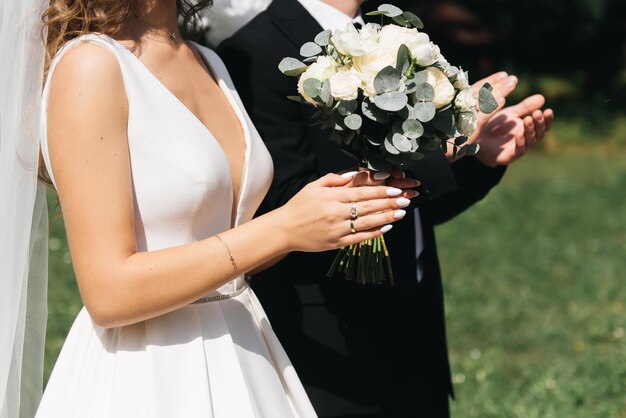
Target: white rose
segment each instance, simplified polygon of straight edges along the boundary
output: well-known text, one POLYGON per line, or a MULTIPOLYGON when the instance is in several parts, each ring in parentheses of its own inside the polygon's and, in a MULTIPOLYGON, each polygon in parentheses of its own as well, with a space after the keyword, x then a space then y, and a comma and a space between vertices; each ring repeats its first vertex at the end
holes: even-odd
POLYGON ((354 70, 348 71, 341 71, 331 76, 330 80, 331 94, 335 99, 342 100, 352 100, 358 98, 358 90, 361 85, 361 80, 358 74, 354 70))
POLYGON ((432 102, 437 108, 441 108, 451 103, 455 95, 455 89, 443 72, 438 69, 433 67, 426 68, 428 74, 426 82, 434 88, 435 92, 435 96, 432 102))
POLYGON ((326 56, 320 56, 314 63, 310 65, 304 73, 300 77, 298 81, 298 92, 306 101, 313 104, 317 104, 317 102, 304 92, 304 81, 308 79, 316 79, 322 82, 324 82, 337 72, 337 64, 334 59, 326 56))
POLYGON ((380 32, 379 43, 383 47, 396 50, 403 44, 407 46, 412 53, 414 49, 422 45, 428 44, 430 40, 427 34, 419 32, 414 28, 406 28, 391 24, 390 24, 383 27, 380 32))
POLYGON ((418 65, 423 67, 427 67, 432 65, 438 61, 440 57, 439 49, 436 45, 431 42, 424 44, 420 45, 412 49, 411 52, 418 65))
POLYGON ((474 112, 463 112, 458 115, 456 122, 457 124, 457 128, 463 135, 469 136, 473 133, 476 127, 477 120, 474 112))
POLYGON ((470 87, 468 79, 468 74, 460 68, 456 79, 453 86, 460 90, 464 90, 470 87))
POLYGON ((370 53, 353 58, 353 64, 354 68, 358 73, 363 83, 363 87, 365 94, 371 97, 376 96, 377 94, 374 84, 374 80, 377 74, 384 68, 388 66, 395 66, 397 55, 397 50, 388 49, 388 48, 379 47, 370 52, 370 53))
POLYGON ((474 112, 475 108, 476 102, 471 90, 469 88, 464 90, 463 90, 457 94, 454 104, 461 112, 474 112))
POLYGON ((347 24, 343 30, 335 30, 331 38, 331 41, 339 53, 354 57, 360 56, 369 52, 376 46, 376 40, 377 34, 371 31, 376 29, 371 24, 364 33, 360 34, 352 24, 347 24))
POLYGON ((362 49, 368 52, 372 51, 378 46, 379 32, 379 26, 369 23, 368 22, 359 32, 360 40, 362 49))

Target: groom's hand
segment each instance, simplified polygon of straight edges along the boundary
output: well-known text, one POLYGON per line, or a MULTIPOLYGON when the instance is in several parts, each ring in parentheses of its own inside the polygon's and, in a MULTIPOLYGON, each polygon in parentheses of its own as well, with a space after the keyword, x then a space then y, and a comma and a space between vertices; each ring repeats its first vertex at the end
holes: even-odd
POLYGON ((541 110, 546 101, 542 95, 536 94, 525 99, 515 105, 504 108, 491 114, 480 126, 470 140, 480 144, 480 149, 476 155, 477 159, 487 166, 508 165, 520 158, 530 148, 540 142, 551 127, 554 116, 552 109, 541 110))
POLYGON ((411 199, 416 197, 420 194, 414 189, 420 186, 421 182, 415 179, 407 178, 402 170, 396 168, 390 172, 373 172, 366 170, 357 172, 353 171, 342 174, 345 176, 353 175, 353 179, 347 186, 352 187, 365 186, 373 186, 386 185, 404 190, 402 197, 411 199))

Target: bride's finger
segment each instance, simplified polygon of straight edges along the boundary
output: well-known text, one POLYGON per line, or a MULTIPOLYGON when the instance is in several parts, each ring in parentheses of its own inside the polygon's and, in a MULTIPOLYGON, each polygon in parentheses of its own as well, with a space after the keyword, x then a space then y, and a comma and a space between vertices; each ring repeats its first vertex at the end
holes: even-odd
POLYGON ((338 188, 334 190, 339 201, 344 203, 355 202, 361 202, 374 199, 382 199, 390 197, 399 197, 403 192, 403 190, 398 188, 383 186, 362 186, 364 187, 344 188, 338 188))
POLYGON ((378 227, 367 230, 349 234, 340 239, 341 246, 348 246, 353 244, 357 244, 361 242, 375 238, 382 235, 392 229, 393 225, 387 224, 381 227, 378 227))
MULTIPOLYGON (((390 210, 396 210, 405 208, 410 205, 410 200, 404 197, 400 197, 398 198, 379 199, 360 202, 355 202, 355 208, 358 216, 363 216, 390 210)), ((403 215, 398 219, 402 219, 403 215)))
POLYGON ((402 210, 393 210, 380 213, 376 213, 364 216, 360 216, 354 221, 347 220, 346 223, 348 226, 347 230, 351 232, 349 226, 351 222, 356 232, 369 230, 375 228, 380 228, 387 224, 391 224, 400 220, 406 215, 406 211, 402 210))

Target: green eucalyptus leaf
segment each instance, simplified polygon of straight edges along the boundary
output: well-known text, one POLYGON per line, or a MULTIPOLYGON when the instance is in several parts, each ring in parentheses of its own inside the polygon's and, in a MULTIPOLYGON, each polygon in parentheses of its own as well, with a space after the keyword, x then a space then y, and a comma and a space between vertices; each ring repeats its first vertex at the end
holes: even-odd
POLYGON ((320 91, 320 98, 328 108, 331 108, 333 103, 333 98, 331 94, 331 91, 330 80, 328 79, 323 82, 322 87, 320 91))
POLYGON ((280 61, 278 68, 284 74, 288 76, 297 76, 303 73, 309 67, 304 63, 296 58, 287 57, 280 61))
POLYGON ((332 33, 332 31, 330 30, 325 30, 321 32, 314 38, 314 42, 318 45, 322 47, 326 46, 329 44, 332 33))
POLYGON ((455 146, 460 146, 467 142, 468 138, 467 136, 463 136, 463 135, 455 138, 454 142, 455 146))
POLYGON ((384 15, 388 17, 393 17, 401 15, 404 12, 399 8, 390 4, 381 4, 377 9, 377 11, 375 11, 367 13, 367 15, 384 15))
POLYGON ((415 104, 414 108, 414 112, 416 119, 423 123, 431 121, 434 117, 436 113, 436 109, 435 105, 431 102, 420 102, 415 104))
POLYGON ((489 83, 485 83, 479 90, 479 95, 478 100, 479 104, 479 108, 482 113, 488 114, 492 112, 498 108, 498 104, 493 95, 491 91, 492 87, 489 83))
POLYGON ((411 57, 410 52, 408 48, 405 44, 401 44, 398 50, 396 61, 396 70, 400 75, 404 75, 410 67, 411 61, 411 57))
POLYGON ((421 137, 424 132, 423 125, 417 120, 413 119, 409 119, 404 121, 402 125, 403 134, 409 138, 414 139, 421 137))
POLYGON ((328 101, 332 98, 330 94, 330 80, 327 80, 322 83, 322 87, 320 90, 319 96, 321 101, 325 103, 324 104, 328 105, 328 101))
POLYGON ((408 138, 401 134, 397 133, 392 135, 392 142, 394 146, 398 151, 403 152, 408 152, 410 151, 412 147, 410 142, 408 138))
POLYGON ((356 100, 344 100, 339 102, 337 106, 337 110, 342 116, 346 116, 351 114, 355 112, 358 107, 358 101, 356 100))
POLYGON ((321 53, 323 51, 322 50, 320 46, 314 42, 308 42, 303 45, 302 46, 300 50, 300 54, 305 57, 310 57, 315 56, 321 53))
POLYGON ((428 71, 426 70, 422 70, 414 74, 413 78, 416 85, 427 83, 428 79, 428 71))
POLYGON ((374 102, 377 107, 383 110, 390 112, 395 112, 399 111, 406 106, 408 102, 408 98, 406 94, 399 92, 395 91, 393 92, 384 93, 379 95, 374 98, 374 102))
POLYGON ((374 86, 376 90, 379 94, 398 90, 400 86, 401 75, 395 68, 391 66, 387 66, 380 71, 376 76, 374 80, 374 86))
POLYGON ((362 119, 360 115, 356 114, 350 114, 344 118, 344 122, 345 126, 354 131, 358 130, 362 125, 362 119))
POLYGON ((402 15, 397 15, 399 16, 394 16, 393 15, 392 20, 400 26, 406 27, 409 26, 409 21, 402 15))
POLYGON ((386 138, 384 142, 384 147, 387 152, 392 155, 396 155, 400 154, 400 151, 396 149, 392 142, 391 142, 389 138, 386 138))
POLYGON ((318 57, 316 56, 311 56, 313 57, 304 58, 302 61, 307 64, 310 64, 317 61, 318 57))
POLYGON ((418 17, 414 14, 408 11, 403 11, 402 16, 409 24, 418 29, 423 29, 424 25, 420 18, 418 17))
POLYGON ((287 96, 287 99, 297 102, 302 103, 306 102, 305 101, 301 96, 287 96))
POLYGON ((480 148, 479 144, 475 143, 473 143, 471 144, 465 145, 462 147, 466 148, 466 155, 468 156, 472 156, 477 154, 480 148))
POLYGON ((363 100, 361 107, 362 114, 368 118, 374 121, 382 124, 390 122, 391 117, 389 113, 383 110, 378 107, 373 103, 368 100, 363 100))
POLYGON ((323 83, 319 80, 312 78, 308 78, 303 83, 303 89, 306 94, 310 97, 314 99, 318 98, 320 94, 322 87, 323 83))
POLYGON ((365 136, 365 137, 368 142, 369 143, 374 146, 377 147, 381 145, 384 141, 384 139, 373 138, 372 136, 368 135, 365 136))
POLYGON ((424 101, 429 102, 433 100, 435 96, 435 89, 430 84, 426 83, 418 84, 415 92, 416 100, 420 102, 424 101))

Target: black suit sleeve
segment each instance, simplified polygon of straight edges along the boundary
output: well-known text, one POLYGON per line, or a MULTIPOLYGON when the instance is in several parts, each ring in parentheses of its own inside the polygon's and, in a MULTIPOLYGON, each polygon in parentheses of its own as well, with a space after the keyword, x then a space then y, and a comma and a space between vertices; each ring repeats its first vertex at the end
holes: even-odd
MULTIPOLYGON (((275 161, 281 161, 275 165, 274 179, 270 190, 257 213, 264 213, 283 205, 307 184, 320 177, 312 142, 306 138, 310 123, 303 113, 303 105, 287 99, 287 95, 297 95, 297 82, 295 78, 283 75, 278 69, 278 64, 282 58, 271 51, 284 51, 285 47, 278 45, 268 48, 268 44, 261 39, 252 39, 248 36, 236 36, 221 43, 217 51, 227 66, 234 83, 251 118, 275 161)), ((280 41, 280 37, 274 36, 274 42, 280 41)), ((287 46, 287 50, 293 47, 287 46)))
POLYGON ((477 202, 481 200, 488 194, 491 189, 499 183, 506 170, 506 166, 500 166, 493 168, 483 165, 479 160, 474 157, 466 157, 451 164, 451 166, 457 185, 457 190, 432 200, 424 200, 420 206, 420 215, 431 224, 439 224, 447 221, 458 215, 477 202))

